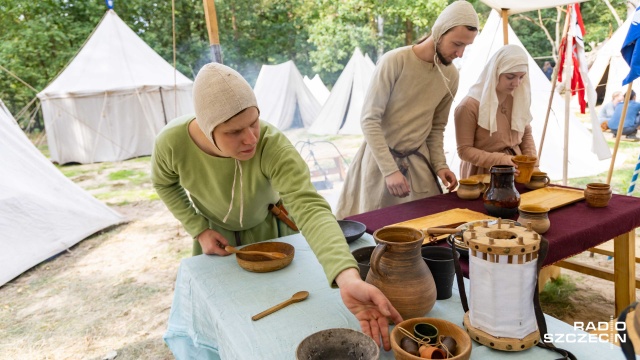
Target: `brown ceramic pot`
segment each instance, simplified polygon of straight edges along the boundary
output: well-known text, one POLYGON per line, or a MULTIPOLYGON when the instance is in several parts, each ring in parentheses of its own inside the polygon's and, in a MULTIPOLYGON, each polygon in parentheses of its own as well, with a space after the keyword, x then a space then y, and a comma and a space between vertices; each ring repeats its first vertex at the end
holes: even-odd
POLYGON ((370 267, 366 281, 380 289, 405 320, 423 316, 431 310, 436 301, 437 291, 433 277, 421 255, 421 246, 425 235, 421 231, 408 227, 390 226, 377 230, 373 235, 378 245, 371 256, 370 267))
POLYGON ((519 210, 519 218, 516 220, 524 226, 527 226, 528 223, 531 223, 532 230, 540 234, 546 233, 550 227, 550 222, 548 216, 549 208, 537 205, 521 205, 518 210, 519 210))
POLYGON ((542 172, 533 172, 530 181, 524 185, 529 189, 534 190, 539 189, 545 187, 550 183, 550 179, 547 174, 548 173, 542 172))
POLYGON ((463 179, 459 181, 459 186, 456 192, 459 198, 469 200, 473 200, 479 198, 482 193, 485 189, 485 185, 477 180, 469 179, 463 179))
POLYGON ((593 207, 607 207, 608 203, 612 196, 612 191, 609 184, 599 183, 589 183, 584 191, 586 201, 588 206, 593 207))

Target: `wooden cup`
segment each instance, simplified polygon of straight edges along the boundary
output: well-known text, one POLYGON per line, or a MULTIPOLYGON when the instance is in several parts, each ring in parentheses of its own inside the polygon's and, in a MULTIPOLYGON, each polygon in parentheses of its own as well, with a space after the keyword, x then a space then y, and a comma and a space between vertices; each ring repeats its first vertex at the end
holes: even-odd
POLYGON ((533 156, 523 155, 517 155, 512 158, 512 161, 517 165, 517 169, 520 173, 515 178, 515 182, 519 183, 524 184, 528 183, 530 181, 533 170, 537 161, 537 157, 533 156))

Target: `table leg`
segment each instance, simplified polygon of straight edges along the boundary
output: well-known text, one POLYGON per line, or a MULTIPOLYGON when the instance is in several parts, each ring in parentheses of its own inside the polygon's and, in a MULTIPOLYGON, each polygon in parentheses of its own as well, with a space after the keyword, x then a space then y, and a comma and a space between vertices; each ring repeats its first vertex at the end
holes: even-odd
POLYGON ((635 292, 635 228, 631 231, 614 238, 614 273, 615 295, 615 314, 616 316, 626 307, 636 299, 635 292))

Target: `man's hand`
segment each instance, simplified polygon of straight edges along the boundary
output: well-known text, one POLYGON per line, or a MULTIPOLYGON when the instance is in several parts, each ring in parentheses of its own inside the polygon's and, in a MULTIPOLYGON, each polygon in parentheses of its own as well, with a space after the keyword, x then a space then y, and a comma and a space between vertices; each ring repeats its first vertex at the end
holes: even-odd
POLYGON ((223 237, 220 233, 211 229, 207 229, 198 235, 197 239, 200 244, 202 248, 203 253, 209 255, 217 255, 224 256, 231 255, 224 248, 229 244, 228 240, 223 237))
POLYGON ((369 336, 380 346, 380 337, 382 337, 382 342, 385 350, 389 351, 391 347, 389 336, 389 319, 397 324, 403 321, 402 317, 378 288, 361 280, 358 270, 354 268, 350 268, 341 272, 336 279, 343 302, 350 312, 352 312, 359 321, 362 331, 369 336))
POLYGON ((443 183, 447 188, 449 192, 453 191, 457 186, 459 184, 455 175, 451 170, 447 169, 442 169, 437 172, 438 177, 442 180, 443 183))
POLYGON ((389 175, 385 179, 386 185, 389 192, 393 196, 402 198, 408 196, 410 192, 410 186, 408 181, 404 175, 399 171, 399 170, 389 175))

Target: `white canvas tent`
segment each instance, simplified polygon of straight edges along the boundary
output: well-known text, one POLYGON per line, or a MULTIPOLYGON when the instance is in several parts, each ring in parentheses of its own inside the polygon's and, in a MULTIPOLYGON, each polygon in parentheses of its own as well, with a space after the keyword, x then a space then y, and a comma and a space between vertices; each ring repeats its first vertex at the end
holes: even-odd
POLYGON ((0 99, 0 161, 2 165, 2 176, 0 176, 0 233, 2 237, 0 244, 0 287, 26 270, 72 246, 93 233, 122 221, 122 217, 91 196, 59 172, 29 141, 0 99))
POLYGON ((191 91, 193 82, 177 71, 142 40, 121 20, 113 10, 108 10, 89 39, 70 63, 38 96, 41 100, 51 160, 60 163, 76 162, 87 163, 106 161, 116 161, 151 154, 154 139, 161 128, 173 118, 193 111, 191 91))
POLYGON ((309 127, 317 117, 321 106, 303 80, 302 76, 292 60, 276 65, 263 65, 258 76, 254 89, 260 111, 260 118, 269 122, 281 130, 285 130, 290 128, 309 127))
MULTIPOLYGON (((467 94, 469 89, 476 81, 485 65, 493 54, 503 46, 502 22, 497 12, 492 11, 484 27, 472 45, 468 46, 463 56, 461 64, 459 87, 450 114, 448 124, 445 131, 445 150, 447 154, 447 162, 452 171, 459 175, 460 160, 456 150, 454 114, 454 109, 467 94)), ((599 160, 596 154, 591 151, 592 135, 573 114, 570 118, 569 131, 570 136, 569 145, 568 176, 571 178, 589 176, 606 171, 609 165, 609 160, 599 160)), ((555 93, 548 124, 543 150, 540 161, 541 170, 547 172, 553 180, 563 179, 564 115, 565 103, 563 98, 555 93)), ((529 73, 531 84, 531 93, 532 99, 531 110, 533 117, 532 127, 535 144, 539 146, 543 128, 548 101, 551 90, 551 84, 535 61, 529 56, 529 73)), ((509 43, 524 47, 509 25, 508 30, 509 43)))
POLYGON ((309 133, 320 134, 362 134, 360 123, 360 117, 364 100, 375 66, 369 57, 356 48, 351 58, 345 67, 332 89, 330 95, 313 125, 309 129, 309 133))
POLYGON ((325 103, 329 96, 330 92, 325 85, 317 73, 311 80, 305 75, 303 78, 304 83, 305 83, 321 106, 325 103))
MULTIPOLYGON (((622 86, 622 80, 626 77, 630 70, 629 66, 622 57, 621 52, 622 45, 629 30, 632 18, 628 18, 598 50, 595 60, 589 69, 588 76, 592 83, 605 87, 603 104, 611 101, 613 93, 616 91, 626 92, 627 86, 622 86)), ((637 94, 640 84, 640 80, 636 79, 632 86, 637 94)))

